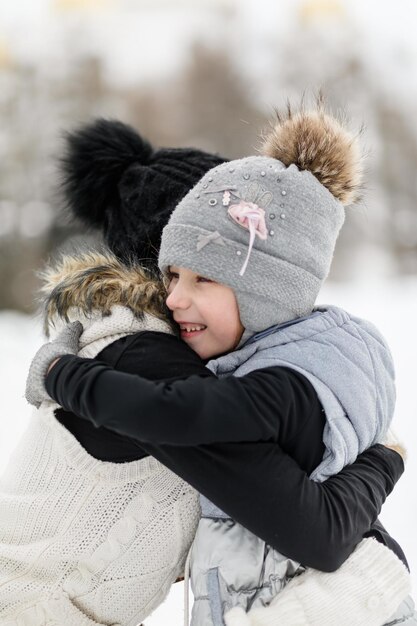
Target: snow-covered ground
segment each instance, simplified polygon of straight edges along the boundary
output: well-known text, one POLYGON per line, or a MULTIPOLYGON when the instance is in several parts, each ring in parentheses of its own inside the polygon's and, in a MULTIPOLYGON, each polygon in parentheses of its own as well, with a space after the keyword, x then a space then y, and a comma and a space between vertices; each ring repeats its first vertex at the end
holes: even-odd
MULTIPOLYGON (((384 334, 390 344, 396 364, 398 397, 395 424, 397 433, 408 449, 408 460, 405 474, 386 503, 381 518, 391 533, 402 545, 409 560, 416 589, 417 585, 417 495, 414 481, 417 477, 417 395, 416 391, 417 315, 417 279, 403 279, 392 282, 382 282, 359 285, 327 285, 322 292, 318 302, 337 304, 356 314, 372 320, 384 334)), ((0 472, 4 468, 12 450, 28 422, 30 411, 23 397, 26 374, 31 357, 43 340, 39 320, 14 312, 0 312, 0 378, 2 391, 0 395, 0 472)), ((164 626, 168 623, 173 626, 182 623, 182 584, 176 584, 166 602, 146 622, 146 626, 164 626)))

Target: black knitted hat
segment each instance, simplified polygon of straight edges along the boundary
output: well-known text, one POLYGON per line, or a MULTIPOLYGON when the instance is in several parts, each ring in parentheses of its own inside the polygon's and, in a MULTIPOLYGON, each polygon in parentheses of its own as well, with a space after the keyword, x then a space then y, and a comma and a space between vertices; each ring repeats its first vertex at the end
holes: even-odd
POLYGON ((156 269, 162 231, 176 205, 201 178, 209 170, 227 160, 217 155, 191 148, 169 148, 155 149, 131 127, 118 121, 99 119, 67 134, 65 154, 61 161, 61 180, 66 203, 72 214, 80 219, 86 225, 100 229, 108 246, 117 257, 125 262, 134 259, 150 269, 156 269))

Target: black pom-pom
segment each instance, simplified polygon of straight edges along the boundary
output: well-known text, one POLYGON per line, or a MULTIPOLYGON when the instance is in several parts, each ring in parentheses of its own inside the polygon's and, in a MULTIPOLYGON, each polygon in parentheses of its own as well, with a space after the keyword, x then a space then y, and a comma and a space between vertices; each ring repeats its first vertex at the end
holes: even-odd
POLYGON ((66 148, 61 161, 61 186, 66 204, 72 214, 82 220, 84 224, 100 228, 106 227, 109 210, 113 215, 117 213, 121 203, 118 187, 119 181, 128 167, 135 163, 146 165, 153 154, 153 149, 150 143, 141 137, 132 127, 115 120, 98 119, 66 135, 66 148))

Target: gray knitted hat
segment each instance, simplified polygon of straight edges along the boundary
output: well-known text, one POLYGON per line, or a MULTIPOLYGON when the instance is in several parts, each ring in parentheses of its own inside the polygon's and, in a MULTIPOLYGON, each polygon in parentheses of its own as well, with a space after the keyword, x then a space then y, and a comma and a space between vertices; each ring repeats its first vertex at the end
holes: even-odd
POLYGON ((254 156, 222 164, 210 170, 177 206, 163 232, 159 258, 160 269, 164 272, 172 265, 186 268, 232 288, 236 295, 242 323, 247 330, 255 332, 310 313, 322 284, 329 272, 337 237, 344 220, 344 206, 355 200, 361 180, 361 158, 356 137, 348 133, 339 122, 320 109, 294 114, 289 110, 285 118, 280 117, 265 141, 261 151, 264 156, 254 156))

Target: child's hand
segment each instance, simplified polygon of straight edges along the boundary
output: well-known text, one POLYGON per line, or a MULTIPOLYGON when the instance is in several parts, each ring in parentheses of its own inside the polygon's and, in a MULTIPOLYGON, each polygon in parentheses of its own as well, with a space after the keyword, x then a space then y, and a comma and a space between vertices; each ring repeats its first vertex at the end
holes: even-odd
POLYGON ((404 461, 406 461, 407 457, 407 452, 404 446, 403 446, 399 443, 384 443, 384 446, 397 452, 401 456, 404 461))
POLYGON ((47 374, 59 358, 66 354, 77 354, 79 347, 79 338, 83 331, 83 325, 79 322, 73 322, 65 327, 63 331, 58 335, 54 341, 44 344, 38 351, 32 361, 26 383, 26 388, 25 397, 28 402, 38 408, 44 400, 50 400, 45 388, 45 379, 47 374))
POLYGON ((396 434, 392 428, 390 428, 387 433, 384 441, 382 442, 384 446, 395 451, 402 457, 403 461, 406 461, 407 455, 406 449, 400 442, 396 434))
POLYGON ((59 360, 60 357, 56 359, 49 365, 47 372, 47 376, 51 370, 54 366, 59 360))

